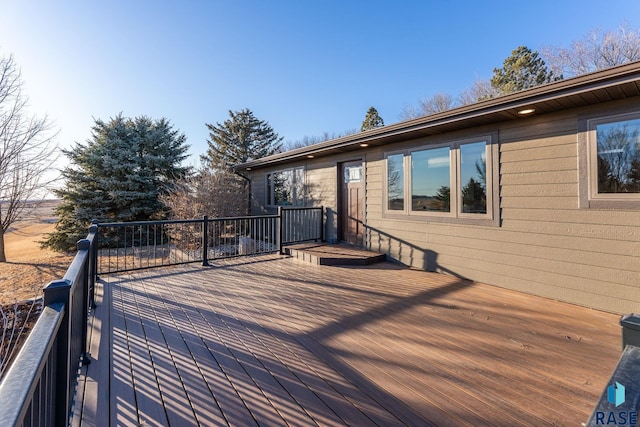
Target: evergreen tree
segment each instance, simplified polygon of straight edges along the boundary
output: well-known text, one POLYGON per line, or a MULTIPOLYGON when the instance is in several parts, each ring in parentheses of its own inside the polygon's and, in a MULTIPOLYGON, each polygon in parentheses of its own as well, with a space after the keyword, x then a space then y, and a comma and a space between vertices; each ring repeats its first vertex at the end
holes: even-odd
POLYGON ((219 170, 228 170, 231 166, 271 155, 280 151, 282 146, 281 142, 283 138, 278 135, 267 122, 257 119, 249 109, 244 109, 237 112, 229 111, 230 118, 221 123, 211 124, 205 124, 209 130, 208 151, 200 157, 204 164, 212 169, 219 170))
POLYGON ((491 80, 491 86, 502 94, 506 94, 530 88, 560 79, 554 77, 553 73, 548 69, 543 59, 539 56, 538 52, 532 51, 528 47, 521 46, 512 51, 512 55, 505 59, 502 68, 494 68, 494 74, 491 80))
POLYGON ((450 200, 451 194, 449 186, 441 186, 438 190, 429 204, 429 210, 442 211, 446 212, 450 211, 450 200))
POLYGON ((186 138, 171 126, 165 118, 155 121, 143 116, 132 119, 119 115, 107 122, 97 119, 92 129, 92 135, 85 145, 77 144, 70 150, 62 150, 72 164, 62 171, 67 187, 54 192, 62 201, 56 211, 58 222, 55 229, 42 244, 56 250, 69 250, 74 248, 77 240, 85 236, 91 220, 96 219, 102 222, 121 222, 157 219, 165 217, 167 212, 159 197, 170 191, 175 181, 189 174, 189 168, 180 165, 185 158, 188 147, 185 143, 186 138))
POLYGON ((362 123, 361 131, 364 131, 384 126, 384 121, 379 115, 378 111, 372 106, 367 112, 365 118, 362 123))

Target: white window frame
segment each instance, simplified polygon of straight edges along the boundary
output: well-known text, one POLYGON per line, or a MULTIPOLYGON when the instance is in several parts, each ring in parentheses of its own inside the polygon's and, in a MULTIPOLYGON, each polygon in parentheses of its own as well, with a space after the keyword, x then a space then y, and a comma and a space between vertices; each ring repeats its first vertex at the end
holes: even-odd
POLYGON ((386 152, 384 156, 384 176, 382 202, 383 216, 389 218, 443 222, 491 225, 498 225, 499 208, 495 205, 500 198, 496 198, 498 173, 497 137, 491 133, 477 137, 463 138, 420 145, 405 149, 386 152), (450 147, 450 174, 451 196, 449 212, 427 211, 412 211, 412 188, 411 153, 443 147, 450 147), (462 212, 462 189, 460 185, 461 164, 460 147, 466 144, 476 143, 483 141, 486 145, 486 213, 468 213, 462 212), (388 156, 403 154, 404 158, 403 166, 404 170, 404 210, 388 210, 388 156))
POLYGON ((286 207, 304 207, 306 203, 306 168, 302 165, 297 167, 293 167, 270 171, 265 174, 265 206, 273 207, 277 207, 281 206, 286 207), (293 183, 292 193, 293 203, 290 205, 283 204, 279 205, 275 203, 275 187, 273 184, 273 174, 281 173, 285 172, 292 172, 292 185, 293 183), (296 171, 302 171, 302 182, 300 187, 302 190, 302 194, 297 194, 296 190, 297 186, 296 175, 296 171), (270 176, 271 178, 271 186, 270 183, 270 176))

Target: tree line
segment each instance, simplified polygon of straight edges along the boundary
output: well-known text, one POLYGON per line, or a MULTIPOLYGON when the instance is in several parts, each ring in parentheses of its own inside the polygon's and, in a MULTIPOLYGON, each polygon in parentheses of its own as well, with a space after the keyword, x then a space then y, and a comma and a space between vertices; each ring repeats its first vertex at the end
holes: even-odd
MULTIPOLYGON (((0 262, 5 262, 4 233, 29 210, 38 194, 52 182, 47 173, 61 151, 70 163, 61 171, 64 187, 53 192, 62 200, 56 211, 58 218, 55 230, 41 244, 56 250, 70 250, 75 248, 76 241, 84 236, 90 221, 115 222, 161 219, 170 217, 227 216, 244 215, 251 211, 248 180, 232 172, 231 166, 286 150, 298 148, 354 133, 356 130, 313 137, 286 143, 267 122, 259 119, 248 109, 229 111, 229 117, 221 123, 205 124, 209 130, 208 149, 202 156, 200 170, 182 166, 187 154, 186 137, 165 118, 155 119, 144 116, 129 118, 118 115, 107 121, 95 120, 90 138, 84 143, 77 143, 69 150, 59 150, 54 143, 56 133, 47 117, 37 117, 28 113, 19 70, 11 55, 0 58, 0 262)), ((597 30, 567 47, 546 47, 540 53, 523 46, 514 49, 488 81, 478 81, 455 98, 448 94, 438 93, 401 112, 401 119, 411 119, 577 75, 629 62, 640 60, 640 33, 623 26, 616 31, 604 32, 597 30)), ((385 125, 375 107, 370 107, 359 130, 365 132, 385 125)))
POLYGON ((546 46, 541 48, 539 52, 524 46, 516 47, 504 61, 502 67, 494 68, 492 77, 488 80, 478 79, 471 86, 463 90, 456 96, 442 92, 420 99, 416 105, 406 105, 399 116, 402 121, 440 112, 533 87, 565 78, 568 78, 640 60, 640 31, 632 29, 624 24, 615 30, 605 31, 598 29, 592 31, 583 37, 572 42, 568 47, 558 46, 546 46))

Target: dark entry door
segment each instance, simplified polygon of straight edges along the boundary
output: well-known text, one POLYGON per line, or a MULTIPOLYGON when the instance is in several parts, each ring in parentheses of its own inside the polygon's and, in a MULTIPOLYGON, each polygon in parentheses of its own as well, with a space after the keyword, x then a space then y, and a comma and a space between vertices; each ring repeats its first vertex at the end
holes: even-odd
POLYGON ((354 161, 350 162, 342 163, 340 168, 341 174, 341 205, 340 210, 341 240, 359 246, 363 245, 364 232, 363 228, 364 210, 364 181, 362 161, 354 161))

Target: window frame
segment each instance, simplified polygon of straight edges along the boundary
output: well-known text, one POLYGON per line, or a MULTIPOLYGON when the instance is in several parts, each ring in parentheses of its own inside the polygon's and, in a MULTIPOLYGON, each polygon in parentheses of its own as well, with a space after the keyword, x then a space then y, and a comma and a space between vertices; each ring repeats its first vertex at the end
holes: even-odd
POLYGON ((581 177, 580 207, 585 208, 618 209, 640 209, 640 193, 598 193, 598 163, 597 140, 597 125, 606 124, 640 119, 640 111, 635 111, 631 112, 627 112, 615 114, 594 116, 582 119, 579 127, 584 140, 582 146, 584 146, 580 154, 581 177))
POLYGON ((387 212, 394 214, 405 212, 407 208, 407 198, 406 200, 407 193, 405 176, 407 168, 407 161, 406 150, 398 150, 387 152, 384 155, 383 194, 383 212, 387 212), (388 192, 389 188, 388 183, 389 183, 388 166, 388 157, 395 155, 402 155, 402 176, 401 174, 403 185, 403 209, 388 209, 389 198, 388 192))
POLYGON ((297 166, 295 167, 290 167, 282 169, 274 170, 265 173, 265 206, 274 208, 281 207, 305 207, 307 198, 306 191, 306 166, 297 166), (273 175, 284 172, 291 172, 292 176, 292 193, 293 203, 289 205, 287 204, 275 204, 275 188, 273 184, 273 175), (302 197, 294 197, 298 195, 295 190, 298 184, 296 178, 296 171, 301 171, 302 175, 302 183, 299 184, 302 191, 302 197), (299 204, 295 204, 297 200, 299 204))
POLYGON ((440 222, 494 226, 499 226, 498 186, 499 172, 497 133, 488 133, 476 136, 434 141, 430 143, 424 142, 402 149, 384 152, 383 176, 382 207, 383 218, 436 222, 440 222), (449 147, 451 196, 449 212, 429 211, 412 211, 412 176, 411 169, 411 153, 443 147, 449 147), (486 213, 482 214, 462 212, 462 189, 460 185, 461 162, 460 147, 467 144, 477 143, 483 141, 486 145, 486 181, 485 185, 486 197, 486 213), (394 210, 388 209, 388 157, 396 154, 403 154, 404 210, 394 210))

